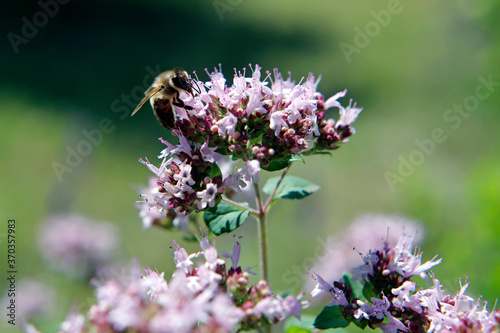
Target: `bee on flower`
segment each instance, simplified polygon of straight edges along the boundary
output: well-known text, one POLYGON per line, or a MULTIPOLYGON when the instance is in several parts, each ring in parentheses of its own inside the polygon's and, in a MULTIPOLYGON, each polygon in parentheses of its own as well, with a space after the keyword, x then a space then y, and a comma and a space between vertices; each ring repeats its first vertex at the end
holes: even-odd
POLYGON ((179 145, 174 145, 160 138, 167 147, 158 155, 162 162, 157 166, 145 159, 139 160, 154 173, 156 179, 142 194, 144 201, 138 205, 145 226, 167 222, 184 231, 188 231, 190 213, 210 210, 217 206, 222 199, 222 195, 246 186, 248 182, 258 183, 261 169, 271 171, 284 169, 292 162, 297 154, 313 154, 320 151, 336 149, 356 131, 350 126, 362 110, 351 102, 346 108, 337 100, 347 95, 347 89, 338 93, 326 100, 317 90, 319 80, 312 74, 297 84, 289 77, 285 80, 277 69, 262 76, 261 68, 250 66, 251 75, 247 77, 247 70, 235 71, 232 86, 228 86, 220 68, 208 73, 210 81, 202 82, 197 79, 190 79, 191 84, 199 88, 191 94, 181 94, 183 107, 176 108, 177 119, 172 133, 179 138, 179 145), (234 162, 233 172, 223 175, 221 163, 226 163, 229 158, 234 162), (338 120, 326 119, 326 111, 331 108, 338 108, 340 115, 338 120), (237 166, 238 161, 245 166, 237 166))

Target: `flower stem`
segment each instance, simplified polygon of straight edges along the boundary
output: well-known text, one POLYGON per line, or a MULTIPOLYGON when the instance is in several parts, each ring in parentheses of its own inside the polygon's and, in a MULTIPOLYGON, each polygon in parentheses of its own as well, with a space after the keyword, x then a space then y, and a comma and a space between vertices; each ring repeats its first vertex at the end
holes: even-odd
POLYGON ((261 278, 269 282, 268 263, 267 233, 266 215, 266 211, 264 209, 261 196, 260 191, 258 184, 254 184, 255 190, 258 209, 259 212, 258 217, 258 230, 259 238, 260 258, 261 274, 261 278))
POLYGON ((264 212, 267 212, 272 201, 274 197, 274 196, 283 180, 286 174, 290 168, 291 166, 291 164, 284 169, 284 170, 276 186, 273 190, 273 191, 266 201, 266 202, 263 209, 264 212))
POLYGON ((224 197, 222 197, 222 201, 242 209, 245 210, 249 210, 251 213, 253 215, 257 217, 258 217, 260 213, 258 211, 251 208, 243 205, 228 198, 224 197))

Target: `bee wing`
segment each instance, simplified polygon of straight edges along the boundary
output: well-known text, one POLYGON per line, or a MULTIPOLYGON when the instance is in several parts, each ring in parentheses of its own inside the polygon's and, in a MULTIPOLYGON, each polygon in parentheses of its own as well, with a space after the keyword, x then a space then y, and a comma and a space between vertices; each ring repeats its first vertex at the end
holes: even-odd
POLYGON ((163 86, 158 86, 143 98, 135 109, 131 115, 132 116, 139 111, 140 108, 151 98, 162 89, 163 89, 163 86))

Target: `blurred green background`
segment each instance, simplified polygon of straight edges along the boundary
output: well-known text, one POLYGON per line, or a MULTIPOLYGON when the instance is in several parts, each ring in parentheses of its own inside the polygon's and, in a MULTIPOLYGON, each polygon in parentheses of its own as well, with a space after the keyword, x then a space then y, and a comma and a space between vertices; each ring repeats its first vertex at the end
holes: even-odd
MULTIPOLYGON (((146 68, 166 70, 178 65, 207 79, 203 69, 221 65, 230 84, 234 69, 257 63, 265 70, 291 71, 296 82, 309 72, 324 75, 318 89, 327 97, 347 87, 349 92, 343 103, 352 98, 365 108, 355 124, 357 134, 331 156, 308 157, 305 164, 295 164, 289 173, 322 185, 321 191, 300 202, 280 202, 270 214, 270 244, 271 282, 275 291, 299 291, 296 273, 293 280, 283 277, 284 272, 309 264, 320 241, 330 234, 340 234, 353 218, 363 213, 397 213, 424 222, 427 234, 422 246, 425 261, 438 254, 445 260, 434 272, 451 294, 459 289, 458 278, 468 276, 472 283, 469 294, 494 302, 500 293, 500 164, 499 115, 500 86, 490 87, 490 94, 466 115, 454 114, 454 121, 444 119, 453 105, 472 101, 482 77, 500 83, 500 5, 496 0, 440 2, 422 1, 233 1, 93 1, 61 3, 58 12, 22 43, 13 47, 9 32, 22 36, 23 16, 29 21, 43 8, 35 1, 8 2, 0 14, 3 38, 0 55, 0 122, 1 180, 0 209, 4 226, 0 233, 5 237, 7 218, 17 219, 17 277, 33 277, 58 290, 56 310, 50 317, 33 320, 43 332, 56 331, 72 300, 80 300, 82 312, 91 302, 92 289, 86 281, 70 280, 48 269, 38 253, 36 238, 40 220, 53 213, 74 212, 118 225, 121 241, 116 261, 124 263, 136 256, 143 266, 157 267, 160 271, 173 272, 170 240, 183 237, 158 230, 143 230, 133 203, 139 198, 134 188, 146 182, 150 172, 136 160, 147 155, 152 162, 163 147, 157 137, 172 138, 155 120, 148 106, 134 118, 124 117, 134 109, 122 100, 123 94, 130 95, 131 105, 139 101, 144 79, 153 81, 146 68), (64 173, 60 182, 51 164, 65 161, 68 146, 74 148, 85 138, 82 131, 92 131, 102 119, 110 119, 113 128, 71 172, 64 173), (419 155, 415 140, 428 141, 437 127, 443 129, 447 137, 409 174, 391 187, 386 180, 387 172, 397 174, 401 161, 419 155), (381 24, 375 18, 394 10, 381 24), (366 39, 359 35, 367 30, 366 39)), ((237 232, 243 236, 242 267, 258 265, 256 227, 253 219, 237 232)), ((234 239, 228 234, 217 239, 218 250, 230 250, 234 239)), ((194 252, 198 245, 182 243, 194 252)), ((2 278, 0 285, 5 291, 6 280, 2 278)), ((0 262, 4 276, 5 261, 0 262)))

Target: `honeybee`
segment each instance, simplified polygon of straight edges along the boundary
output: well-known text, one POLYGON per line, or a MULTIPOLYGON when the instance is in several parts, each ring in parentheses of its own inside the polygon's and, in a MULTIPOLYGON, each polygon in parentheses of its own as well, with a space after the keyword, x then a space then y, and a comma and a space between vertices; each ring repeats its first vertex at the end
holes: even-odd
POLYGON ((183 108, 187 110, 193 110, 191 106, 185 105, 183 101, 179 98, 180 92, 185 91, 193 96, 193 86, 187 72, 180 68, 173 68, 175 69, 164 72, 157 76, 151 86, 146 90, 145 95, 133 112, 131 116, 138 112, 141 107, 149 100, 157 119, 161 125, 168 129, 173 129, 175 126, 175 114, 172 105, 183 108))

